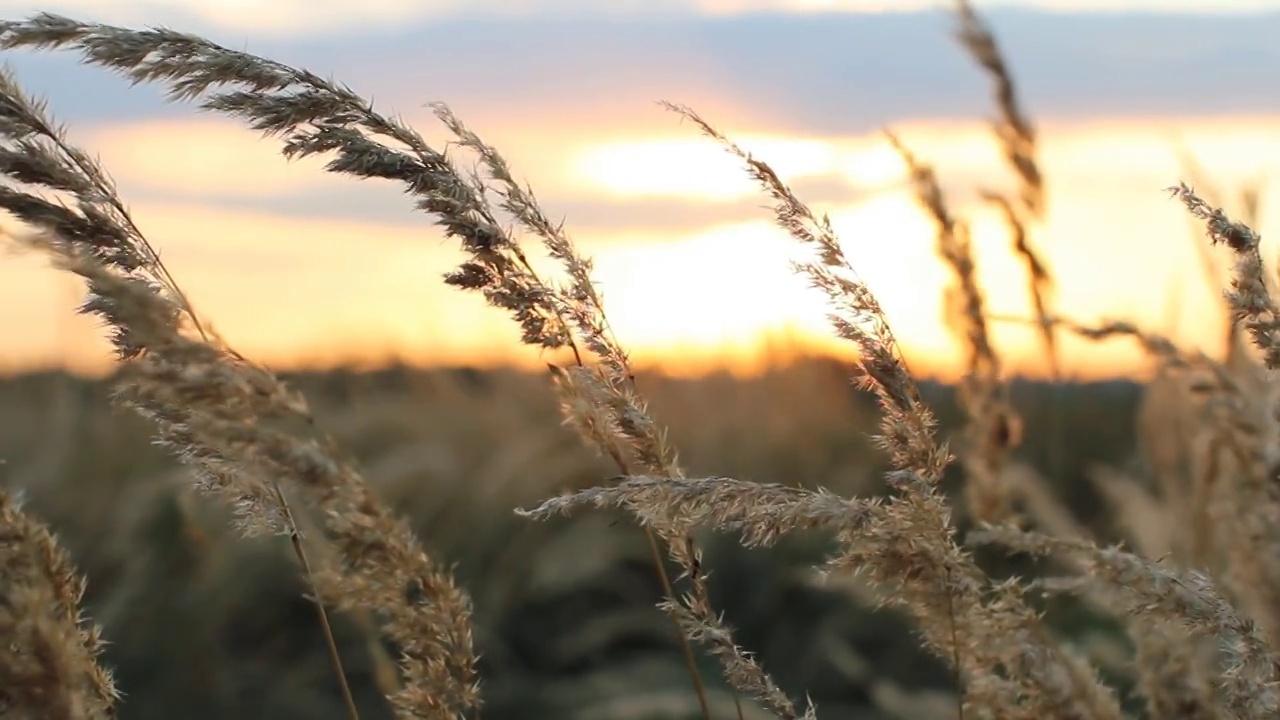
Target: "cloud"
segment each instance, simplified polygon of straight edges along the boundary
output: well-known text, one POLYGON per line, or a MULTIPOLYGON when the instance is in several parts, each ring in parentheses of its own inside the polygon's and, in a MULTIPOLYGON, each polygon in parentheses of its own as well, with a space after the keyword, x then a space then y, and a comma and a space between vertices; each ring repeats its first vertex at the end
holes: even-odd
POLYGON ((0 11, 9 17, 30 15, 39 12, 51 12, 99 22, 135 25, 184 26, 208 33, 280 37, 335 34, 352 30, 383 30, 407 22, 421 22, 435 18, 459 14, 468 4, 462 0, 363 0, 358 5, 342 0, 275 0, 265 3, 254 0, 116 0, 107 4, 96 0, 50 0, 35 6, 29 2, 0 1, 0 11))
POLYGON ((324 161, 316 157, 288 162, 279 154, 279 140, 261 137, 243 128, 239 122, 225 118, 204 117, 195 119, 175 121, 160 120, 108 125, 79 133, 81 144, 99 151, 103 163, 126 191, 213 199, 237 199, 252 198, 266 200, 348 184, 323 171, 324 161))
MULTIPOLYGON (((663 132, 593 135, 582 132, 531 134, 509 127, 482 134, 504 154, 518 180, 529 183, 551 216, 568 220, 570 228, 612 233, 623 231, 654 237, 700 229, 745 217, 760 217, 765 200, 736 159, 691 128, 674 122, 659 125, 663 132)), ((99 153, 126 197, 145 202, 215 203, 228 209, 303 219, 383 223, 413 231, 429 229, 432 219, 416 210, 400 185, 382 180, 359 180, 325 172, 319 157, 290 163, 278 156, 279 143, 217 118, 156 121, 91 128, 79 134, 83 144, 99 153)), ((1164 176, 1165 185, 1178 179, 1177 145, 1188 145, 1216 175, 1239 179, 1277 171, 1270 159, 1280 150, 1274 117, 1245 117, 1157 123, 1147 120, 1052 121, 1041 126, 1041 160, 1051 183, 1089 183, 1103 176, 1124 182, 1145 181, 1155 172, 1164 176)), ((730 129, 738 143, 770 163, 803 198, 817 205, 856 202, 903 187, 903 164, 878 132, 843 137, 742 135, 730 129)), ((895 123, 894 129, 916 154, 935 166, 951 194, 963 200, 974 197, 979 186, 1005 186, 1010 181, 991 131, 981 121, 936 121, 895 123)), ((455 149, 449 155, 460 170, 469 170, 474 158, 455 149)))
MULTIPOLYGON (((654 128, 664 121, 652 102, 661 99, 692 103, 714 120, 745 130, 825 135, 857 134, 906 119, 981 118, 990 114, 988 82, 951 39, 952 19, 940 11, 884 14, 758 14, 715 16, 643 15, 623 21, 597 16, 531 18, 443 18, 424 24, 404 23, 374 32, 353 24, 344 34, 321 38, 246 38, 243 32, 221 32, 214 39, 343 80, 387 109, 421 119, 426 101, 446 100, 469 122, 489 127, 518 125, 532 132, 654 128)), ((1260 91, 1280 81, 1280 13, 1248 16, 1111 13, 1053 13, 994 9, 990 14, 1029 109, 1037 118, 1152 117, 1280 113, 1280 95, 1260 91)), ((68 55, 7 54, 24 84, 38 94, 48 93, 60 118, 73 122, 183 116, 191 110, 163 106, 158 87, 134 88, 102 71, 77 67, 68 55)))
MULTIPOLYGON (((204 32, 265 38, 341 36, 357 32, 380 32, 456 18, 513 19, 534 23, 550 18, 590 18, 633 21, 656 17, 689 18, 767 13, 778 14, 840 13, 849 14, 917 12, 937 8, 937 0, 611 0, 605 4, 596 0, 364 0, 356 4, 345 0, 273 0, 267 4, 258 0, 115 0, 107 4, 98 0, 46 0, 38 4, 17 0, 0 0, 0 13, 12 18, 47 11, 101 22, 181 26, 204 32)), ((1033 8, 1073 12, 1168 12, 1228 14, 1258 12, 1275 9, 1271 0, 1033 0, 1004 0, 995 7, 1033 8)))

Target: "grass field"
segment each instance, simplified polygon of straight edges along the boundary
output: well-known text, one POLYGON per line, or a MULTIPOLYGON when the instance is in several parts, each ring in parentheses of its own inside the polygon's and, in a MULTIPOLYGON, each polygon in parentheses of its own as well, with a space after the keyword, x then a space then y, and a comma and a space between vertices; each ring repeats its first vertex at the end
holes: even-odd
MULTIPOLYGON (((287 378, 312 399, 317 416, 354 455, 381 495, 406 516, 432 553, 458 564, 457 577, 473 594, 488 718, 635 718, 698 713, 670 627, 653 608, 661 593, 639 531, 621 515, 587 515, 547 525, 518 519, 510 512, 566 488, 587 487, 611 470, 559 422, 554 394, 542 376, 516 371, 392 371, 318 373, 287 378)), ((10 378, 0 385, 7 421, 0 435, 7 485, 23 488, 32 512, 48 521, 89 579, 85 611, 106 628, 105 662, 128 693, 121 718, 342 717, 316 621, 285 540, 247 542, 231 531, 226 512, 183 489, 181 465, 151 444, 148 424, 110 405, 107 383, 48 374, 10 378)), ((772 550, 741 550, 731 537, 707 538, 713 597, 740 635, 791 693, 810 692, 825 717, 934 717, 929 710, 898 715, 876 709, 907 704, 920 688, 944 693, 953 684, 945 666, 919 649, 907 623, 891 611, 873 612, 862 588, 820 584, 811 571, 828 544, 812 532, 772 550)), ((645 379, 641 383, 694 474, 727 474, 746 479, 785 479, 846 494, 883 492, 883 462, 870 445, 876 414, 873 398, 850 387, 846 365, 813 359, 755 378, 645 379)), ((1073 386, 1067 396, 1071 466, 1056 489, 1086 523, 1111 526, 1087 474, 1094 464, 1121 465, 1139 459, 1134 444, 1139 385, 1119 383, 1073 386)), ((340 619, 338 637, 364 717, 387 717, 367 644, 373 633, 340 619)), ((1019 383, 1014 399, 1032 423, 1052 399, 1046 383, 1019 383)), ((959 427, 954 391, 939 385, 925 389, 948 431, 959 427)), ((1117 642, 1102 622, 1070 629, 1107 647, 1117 642)), ((1017 454, 1044 467, 1048 451, 1033 433, 1017 454)))
POLYGON ((42 254, 86 284, 85 313, 103 321, 121 363, 113 377, 95 383, 63 375, 21 376, 0 384, 4 492, 0 494, 0 716, 28 719, 183 718, 716 718, 1274 718, 1280 711, 1280 424, 1274 371, 1280 368, 1280 309, 1257 231, 1256 200, 1228 213, 1179 183, 1169 204, 1196 221, 1198 244, 1226 246, 1204 260, 1234 324, 1219 356, 1210 357, 1123 322, 1083 328, 1061 315, 1034 240, 1045 202, 1034 134, 995 39, 968 2, 957 2, 958 38, 995 87, 1000 145, 1019 188, 985 198, 1003 212, 1051 373, 1061 380, 1058 344, 1064 334, 1140 344, 1153 362, 1150 384, 1021 383, 1004 371, 979 281, 967 221, 956 215, 932 166, 892 133, 885 138, 907 167, 916 200, 936 227, 936 252, 953 276, 945 316, 967 356, 963 381, 949 388, 913 376, 880 303, 847 258, 831 221, 811 210, 773 170, 687 106, 666 106, 738 160, 769 202, 776 224, 810 254, 793 268, 829 301, 832 333, 856 350, 856 361, 798 360, 755 377, 666 378, 634 367, 625 338, 615 336, 586 258, 498 154, 442 104, 435 116, 480 168, 473 177, 407 126, 335 81, 179 33, 88 24, 49 14, 0 24, 0 48, 60 48, 280 139, 286 157, 326 156, 332 174, 397 183, 467 256, 443 282, 480 295, 550 358, 545 372, 394 369, 283 375, 246 358, 213 331, 135 223, 108 175, 8 73, 0 77, 0 205, 14 220, 4 230, 13 247, 42 254), (535 243, 557 268, 552 277, 529 261, 535 243))

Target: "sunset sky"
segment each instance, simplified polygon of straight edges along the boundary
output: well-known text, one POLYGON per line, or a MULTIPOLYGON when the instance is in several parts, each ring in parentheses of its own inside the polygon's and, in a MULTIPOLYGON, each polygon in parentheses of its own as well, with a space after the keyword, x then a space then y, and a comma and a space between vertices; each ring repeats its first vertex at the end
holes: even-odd
MULTIPOLYGON (((977 259, 993 313, 1028 315, 1024 275, 996 218, 976 201, 978 188, 1012 186, 986 123, 993 113, 987 80, 952 39, 953 20, 940 0, 58 0, 37 5, 0 1, 4 18, 45 10, 127 25, 163 24, 336 78, 418 127, 432 143, 446 140, 425 103, 441 100, 506 157, 595 263, 614 330, 639 362, 686 372, 720 364, 747 370, 779 342, 829 349, 821 301, 789 273, 795 247, 770 222, 765 200, 732 159, 654 101, 687 103, 774 167, 817 210, 829 213, 858 271, 877 292, 913 365, 927 373, 953 373, 960 352, 940 321, 947 270, 934 258, 931 226, 907 194, 902 167, 879 132, 889 126, 923 159, 935 164, 957 210, 974 222, 977 259)), ((517 347, 518 331, 507 317, 439 281, 460 256, 394 186, 325 175, 319 161, 285 163, 275 143, 226 120, 162 101, 159 87, 132 87, 103 71, 79 67, 70 54, 21 53, 5 58, 29 92, 45 97, 76 143, 100 156, 142 226, 201 312, 244 354, 281 364, 402 358, 425 363, 527 362, 538 357, 517 347)), ((1190 220, 1164 190, 1184 177, 1176 148, 1187 147, 1232 202, 1248 184, 1262 182, 1264 236, 1277 202, 1280 153, 1280 15, 1273 0, 1025 0, 979 4, 998 34, 1041 139, 1041 162, 1049 188, 1049 218, 1033 237, 1057 275, 1062 312, 1084 321, 1127 319, 1212 350, 1223 336, 1219 307, 1197 264, 1190 220)), ((96 370, 109 358, 98 327, 72 313, 79 287, 35 258, 6 256, 0 271, 0 324, 9 343, 0 359, 5 368, 60 364, 96 370)), ((1069 370, 1085 378, 1136 372, 1142 358, 1124 343, 1095 346, 1067 343, 1069 370)), ((1014 371, 1042 373, 1035 337, 1023 328, 1000 326, 995 338, 1014 371)))

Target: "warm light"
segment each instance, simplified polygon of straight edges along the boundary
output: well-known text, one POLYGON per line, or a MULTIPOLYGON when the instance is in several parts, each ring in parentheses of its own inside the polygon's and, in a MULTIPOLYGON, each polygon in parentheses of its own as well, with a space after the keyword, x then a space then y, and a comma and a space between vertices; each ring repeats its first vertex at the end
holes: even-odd
POLYGON ((323 171, 324 162, 317 157, 288 161, 281 157, 278 140, 265 138, 234 121, 217 118, 199 118, 179 121, 169 120, 113 125, 80 134, 86 147, 102 148, 100 160, 127 192, 157 191, 194 197, 253 198, 275 197, 342 185, 344 181, 323 171))
MULTIPOLYGON (((155 122, 99 128, 91 143, 118 178, 136 218, 199 307, 240 351, 269 363, 399 358, 426 363, 519 363, 535 368, 540 354, 518 346, 518 332, 507 315, 441 283, 440 276, 462 258, 453 242, 443 242, 424 214, 340 218, 323 194, 352 181, 282 162, 250 132, 202 120, 155 122), (262 200, 289 197, 279 209, 262 200)), ((849 345, 831 337, 823 300, 792 273, 788 262, 802 253, 770 220, 769 198, 748 178, 739 161, 684 123, 688 136, 654 139, 509 133, 513 163, 551 210, 568 206, 566 226, 582 250, 593 257, 613 329, 638 365, 685 373, 718 367, 757 368, 782 336, 799 348, 849 355, 849 345), (667 202, 712 208, 720 213, 658 216, 667 202), (654 208, 652 220, 631 208, 625 220, 611 219, 614 207, 654 208)), ((1137 121, 1041 126, 1042 158, 1049 183, 1049 217, 1033 238, 1057 278, 1059 309, 1081 322, 1126 318, 1213 352, 1223 336, 1216 289, 1201 283, 1187 214, 1161 190, 1178 179, 1174 144, 1137 121), (1176 299, 1172 279, 1180 273, 1186 284, 1176 299)), ((737 140, 775 169, 818 214, 828 214, 856 271, 878 297, 909 360, 920 372, 955 376, 963 353, 942 322, 941 301, 951 273, 935 258, 933 222, 921 213, 903 181, 904 165, 879 132, 856 137, 811 137, 748 133, 737 140)), ((1008 174, 983 123, 903 123, 893 128, 922 160, 936 165, 955 213, 971 221, 980 279, 992 313, 1027 316, 1026 271, 1012 252, 1000 217, 973 196, 976 185, 1008 186, 1008 174)), ((65 322, 71 303, 66 279, 25 259, 0 265, 0 306, 12 341, 0 363, 9 368, 58 359, 82 368, 106 368, 109 356, 92 321, 65 322)), ((1217 185, 1232 193, 1258 175, 1276 176, 1268 150, 1280 149, 1269 117, 1185 123, 1182 137, 1204 161, 1217 185)), ((1145 367, 1142 353, 1123 341, 1099 345, 1072 340, 1061 343, 1069 371, 1092 376, 1132 373, 1145 367)), ((1037 336, 1025 327, 995 325, 992 332, 1010 370, 1044 373, 1037 336)), ((1264 185, 1263 218, 1278 193, 1264 185)), ((528 239, 529 253, 539 262, 536 241, 528 239)))
MULTIPOLYGON (((757 190, 740 163, 712 140, 694 137, 687 139, 676 139, 620 142, 584 151, 575 164, 584 185, 614 196, 639 197, 678 197, 688 199, 724 201, 755 194, 757 190)), ((831 172, 837 163, 830 143, 817 140, 747 136, 737 140, 744 150, 766 160, 783 179, 789 180, 831 172)))
POLYGON ((843 178, 855 187, 865 189, 881 188, 904 178, 906 174, 906 166, 900 155, 885 142, 876 142, 857 149, 845 150, 837 162, 838 169, 843 178))
MULTIPOLYGON (((619 336, 645 350, 639 356, 677 365, 689 356, 720 357, 756 352, 766 336, 786 335, 804 338, 815 347, 840 349, 828 325, 826 299, 793 272, 791 261, 810 257, 798 243, 766 219, 722 226, 673 242, 635 242, 603 247, 596 254, 596 275, 603 290, 612 325, 619 336)), ((958 356, 948 335, 937 333, 943 286, 949 277, 934 256, 931 225, 904 192, 884 193, 864 202, 813 209, 828 213, 852 265, 893 319, 895 331, 903 344, 928 352, 935 369, 958 356)))
POLYGON ((819 12, 899 12, 933 8, 932 0, 695 0, 699 10, 710 15, 730 15, 773 10, 784 10, 790 13, 819 12))

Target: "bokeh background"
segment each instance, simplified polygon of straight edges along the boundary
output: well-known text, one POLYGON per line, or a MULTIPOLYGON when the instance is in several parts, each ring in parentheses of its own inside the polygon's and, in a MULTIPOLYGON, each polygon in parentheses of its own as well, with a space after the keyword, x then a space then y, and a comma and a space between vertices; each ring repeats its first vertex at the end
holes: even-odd
MULTIPOLYGON (((238 1, 80 0, 33 5, 0 1, 5 18, 46 10, 112 23, 168 25, 339 79, 444 144, 426 102, 441 100, 506 157, 595 263, 613 328, 642 370, 638 382, 693 473, 825 487, 847 494, 882 492, 873 404, 848 383, 847 353, 826 336, 821 301, 788 272, 792 250, 736 162, 654 101, 686 102, 775 167, 803 199, 831 217, 859 271, 878 295, 946 430, 958 424, 952 387, 963 353, 942 322, 947 270, 934 256, 931 223, 913 203, 903 167, 881 134, 889 126, 937 170, 956 210, 973 220, 979 275, 993 313, 1028 316, 1024 271, 980 190, 1012 187, 990 129, 989 83, 956 42, 946 3, 795 0, 490 0, 238 1)), ((609 477, 611 470, 562 425, 540 361, 505 316, 439 281, 460 256, 393 186, 325 175, 319 162, 285 163, 273 141, 56 54, 4 53, 27 90, 45 97, 75 143, 97 153, 195 305, 240 352, 277 367, 310 396, 324 424, 475 596, 488 718, 627 719, 698 716, 670 623, 652 607, 659 593, 643 536, 625 518, 599 514, 539 525, 515 517, 511 509, 609 477)), ((187 490, 184 470, 149 444, 146 424, 109 405, 110 355, 97 327, 74 313, 81 288, 34 258, 8 255, 0 268, 2 477, 54 528, 89 578, 88 610, 104 627, 122 690, 121 718, 342 718, 314 614, 285 543, 235 538, 222 511, 187 490)), ((1123 318, 1217 355, 1226 333, 1216 289, 1204 280, 1187 216, 1164 190, 1195 170, 1230 198, 1255 190, 1263 236, 1274 204, 1280 129, 1280 12, 1265 0, 1022 2, 976 3, 995 30, 1037 127, 1050 211, 1032 238, 1056 275, 1058 307, 1081 322, 1123 318)), ((729 539, 705 538, 715 599, 746 645, 797 698, 809 692, 824 718, 942 718, 952 707, 947 669, 918 649, 909 628, 850 579, 821 583, 810 569, 825 550, 822 537, 799 537, 770 552, 743 551, 729 539)), ((1057 497, 1086 527, 1111 528, 1099 499, 1099 467, 1141 474, 1149 450, 1137 441, 1148 363, 1130 344, 1063 340, 1065 381, 1053 386, 1033 332, 1001 323, 994 332, 1028 431, 1016 457, 1046 475, 1057 497)), ((373 637, 368 617, 339 617, 340 644, 366 717, 383 717, 388 654, 373 637)), ((1113 628, 1066 608, 1059 628, 1102 659, 1124 654, 1113 628)), ((736 713, 720 682, 713 691, 718 717, 736 713)))

